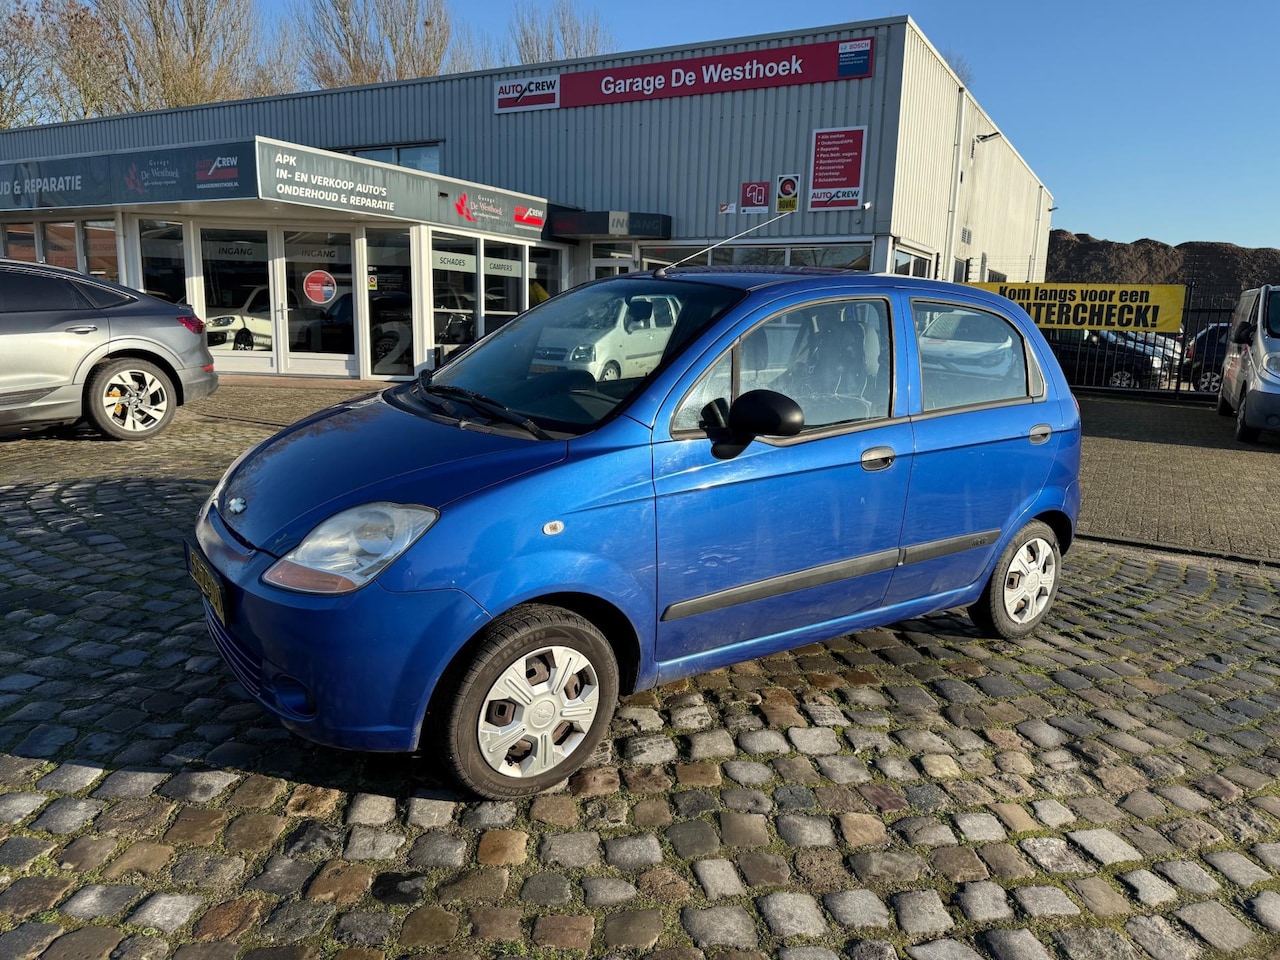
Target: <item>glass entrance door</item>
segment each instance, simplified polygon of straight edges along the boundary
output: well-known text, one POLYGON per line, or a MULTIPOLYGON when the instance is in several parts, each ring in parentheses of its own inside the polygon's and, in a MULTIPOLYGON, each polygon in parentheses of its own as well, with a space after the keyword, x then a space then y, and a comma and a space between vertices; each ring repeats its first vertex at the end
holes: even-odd
MULTIPOLYGON (((268 232, 264 229, 202 228, 200 232, 206 337, 209 348, 215 355, 218 368, 232 372, 255 372, 272 369, 276 336, 269 277, 268 232)), ((169 232, 168 249, 160 251, 159 240, 143 233, 143 256, 153 260, 163 252, 171 263, 181 263, 181 227, 176 225, 178 230, 169 232)), ((175 279, 171 279, 162 292, 169 296, 176 295, 180 289, 175 279)))
POLYGON ((352 240, 350 232, 285 228, 283 235, 283 303, 276 297, 276 310, 286 318, 286 346, 285 369, 296 372, 336 374, 357 372, 355 310, 352 281, 352 240))

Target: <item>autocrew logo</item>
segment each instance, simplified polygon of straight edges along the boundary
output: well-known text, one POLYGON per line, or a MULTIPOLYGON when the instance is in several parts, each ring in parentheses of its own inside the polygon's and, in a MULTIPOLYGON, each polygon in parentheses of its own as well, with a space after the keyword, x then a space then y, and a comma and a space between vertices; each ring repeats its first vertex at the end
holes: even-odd
POLYGON ((239 177, 238 162, 238 156, 214 156, 199 159, 196 164, 196 180, 198 189, 204 189, 224 187, 237 185, 239 177))
POLYGON ((515 205, 513 215, 513 219, 516 224, 541 228, 545 222, 545 210, 537 207, 520 205, 515 205))
POLYGON ((495 82, 494 91, 494 113, 555 108, 559 106, 560 84, 560 74, 516 80, 500 80, 495 82))

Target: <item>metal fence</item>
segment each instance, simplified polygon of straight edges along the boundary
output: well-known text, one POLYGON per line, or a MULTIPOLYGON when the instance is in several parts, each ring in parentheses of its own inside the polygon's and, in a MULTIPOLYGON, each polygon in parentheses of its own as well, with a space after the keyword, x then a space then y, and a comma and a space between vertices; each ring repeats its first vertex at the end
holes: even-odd
POLYGON ((1225 349, 1227 324, 1241 292, 1237 286, 1188 282, 1181 333, 1146 333, 1118 330, 1044 330, 1071 386, 1089 391, 1114 392, 1142 391, 1151 396, 1182 400, 1211 401, 1216 396, 1220 380, 1219 374, 1225 349))

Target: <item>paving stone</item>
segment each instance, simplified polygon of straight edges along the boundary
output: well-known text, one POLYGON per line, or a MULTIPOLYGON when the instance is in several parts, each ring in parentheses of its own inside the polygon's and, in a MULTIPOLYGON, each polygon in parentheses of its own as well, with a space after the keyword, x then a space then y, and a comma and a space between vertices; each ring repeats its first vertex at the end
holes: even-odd
POLYGON ((790 878, 790 869, 786 860, 776 855, 757 851, 748 851, 738 855, 737 864, 747 884, 754 888, 763 888, 781 886, 787 884, 790 878))
POLYGON ((1129 941, 1113 930, 1103 928, 1081 929, 1060 930, 1052 936, 1069 960, 1139 960, 1140 956, 1129 941))
POLYGON ((610 866, 627 871, 639 870, 662 862, 663 856, 661 846, 656 837, 651 834, 638 835, 614 838, 605 842, 606 859, 610 866))
POLYGON ((125 936, 123 932, 111 927, 88 926, 59 937, 50 944, 41 955, 42 960, 103 960, 111 955, 125 936))
POLYGON ((737 737, 738 749, 744 753, 751 755, 781 755, 791 752, 792 747, 785 736, 777 730, 764 729, 760 730, 748 730, 740 732, 737 737))
POLYGON ((1066 834, 1069 839, 1101 864, 1109 866, 1121 863, 1143 861, 1143 856, 1138 850, 1111 831, 1106 829, 1070 831, 1066 834))
POLYGON ((841 743, 836 731, 828 727, 816 726, 814 727, 792 727, 787 732, 787 736, 798 752, 811 756, 832 755, 841 752, 841 743))
POLYGON ((780 892, 757 898, 756 905, 775 936, 783 937, 798 936, 823 937, 829 933, 828 925, 817 900, 807 893, 780 892))
POLYGON ((1077 916, 1081 911, 1060 888, 1051 886, 1028 886, 1015 887, 1013 893, 1022 909, 1030 916, 1038 918, 1061 916, 1077 916))
MULTIPOLYGON (((11 837, 0 842, 0 868, 15 872, 23 870, 38 858, 48 855, 54 848, 54 844, 42 839, 23 837, 11 837)), ((66 863, 68 868, 91 870, 102 861, 83 868, 80 864, 91 861, 86 858, 77 857, 70 861, 65 850, 60 858, 60 865, 66 863)), ((107 841, 98 841, 104 843, 110 848, 114 848, 114 843, 107 841)), ((84 838, 78 838, 74 845, 84 838)), ((94 842, 89 838, 88 843, 94 842)))
POLYGON ((1212 947, 1219 950, 1238 950, 1248 945, 1254 938, 1254 934, 1233 914, 1223 905, 1215 901, 1206 901, 1185 906, 1176 911, 1178 918, 1188 925, 1197 935, 1212 947))
POLYGON ((1051 955, 1031 931, 1025 928, 1015 930, 1005 929, 987 930, 982 933, 981 938, 996 960, 1051 960, 1051 955))
POLYGON ((159 789, 160 794, 175 800, 199 803, 207 803, 215 799, 240 779, 239 775, 219 770, 208 770, 204 771, 185 771, 176 775, 159 789))
POLYGON ((457 804, 451 801, 419 797, 408 799, 406 813, 406 823, 411 826, 427 829, 443 827, 451 823, 457 804))
POLYGON ((514 821, 517 815, 517 805, 508 801, 483 801, 465 806, 460 822, 462 826, 471 829, 490 829, 508 826, 514 821))
MULTIPOLYGON (((52 801, 30 825, 30 829, 59 835, 73 834, 98 815, 105 805, 102 801, 88 799, 63 798, 52 801)), ((15 822, 23 818, 19 818, 8 822, 15 822)))
POLYGON ((887 831, 882 817, 867 814, 847 813, 838 817, 842 834, 846 842, 852 847, 875 846, 885 844, 888 840, 887 831))
POLYGON ((436 947, 445 945, 456 936, 458 928, 458 916, 439 906, 424 906, 407 915, 401 928, 399 939, 400 944, 410 947, 436 947))
POLYGON ((956 895, 957 903, 967 919, 980 924, 998 922, 1012 918, 1013 911, 1004 888, 997 884, 989 881, 964 883, 956 895))
POLYGON ((247 885, 248 889, 261 891, 281 897, 286 897, 299 893, 316 869, 314 864, 277 855, 269 858, 260 873, 247 885))
POLYGON ((396 803, 394 797, 362 793, 354 796, 347 808, 345 820, 347 824, 373 827, 386 825, 396 819, 396 803))
POLYGON ((1157 916, 1133 917, 1125 923, 1125 931, 1156 960, 1192 960, 1202 953, 1202 949, 1198 944, 1163 917, 1157 916))
POLYGON ((978 849, 978 854, 990 869, 992 874, 998 878, 1011 880, 1034 876, 1034 871, 1026 861, 1018 853, 1015 847, 1009 844, 988 844, 978 849))
POLYGON ((898 926, 909 936, 918 936, 943 932, 953 927, 954 923, 935 889, 903 892, 895 896, 892 901, 897 915, 898 926))
POLYGON ((17 960, 34 960, 56 938, 64 932, 57 924, 29 922, 0 934, 0 956, 17 960))
POLYGON ((1247 904, 1255 919, 1272 932, 1280 932, 1280 894, 1273 890, 1264 890, 1250 900, 1247 904))
POLYGON ((745 786, 757 786, 768 782, 774 779, 777 774, 769 767, 756 761, 728 761, 721 766, 724 774, 736 782, 745 786))
POLYGON ((899 885, 916 881, 927 872, 927 863, 920 857, 912 853, 895 851, 878 851, 854 854, 849 859, 850 866, 861 881, 867 884, 875 884, 882 883, 899 885))
POLYGON ((0 912, 18 920, 42 913, 54 907, 75 884, 72 878, 56 876, 19 877, 0 893, 0 912))
POLYGON ((626 880, 604 877, 586 877, 581 880, 586 907, 612 907, 628 902, 636 897, 638 892, 635 886, 626 880))
POLYGON ((684 908, 681 912, 681 924, 699 948, 724 947, 742 950, 756 949, 758 942, 755 921, 741 906, 722 906, 703 909, 684 908))
POLYGON ((732 812, 721 812, 719 816, 721 842, 726 846, 737 848, 767 846, 771 841, 768 831, 767 820, 764 815, 732 812))
POLYGON ((58 910, 65 915, 80 920, 111 919, 117 917, 142 897, 144 891, 141 887, 132 885, 117 885, 87 884, 74 893, 58 910))
POLYGON ((1227 878, 1230 882, 1245 888, 1274 879, 1272 875, 1239 852, 1226 850, 1205 853, 1203 859, 1227 878))
POLYGON ((887 907, 874 892, 864 889, 834 891, 825 895, 823 902, 827 910, 838 924, 845 927, 856 928, 887 928, 891 921, 891 915, 887 907))
POLYGON ((532 875, 524 881, 520 891, 520 897, 523 901, 547 905, 563 905, 571 902, 573 895, 572 887, 569 881, 564 875, 553 872, 543 872, 532 875))
POLYGON ((350 860, 389 860, 394 858, 399 850, 406 842, 406 836, 367 827, 352 827, 344 853, 343 858, 350 860))
POLYGON ((179 895, 156 893, 145 899, 131 915, 127 922, 136 926, 147 927, 154 927, 166 933, 172 933, 186 924, 192 916, 203 904, 202 898, 195 895, 179 895))
POLYGON ((971 847, 943 847, 932 851, 930 855, 930 863, 935 873, 954 883, 969 882, 988 879, 990 871, 971 847))
POLYGON ((674 740, 664 734, 643 734, 628 738, 623 744, 623 755, 629 763, 655 765, 668 763, 678 759, 678 749, 674 740))
POLYGON ((829 818, 825 817, 794 815, 784 815, 776 818, 775 825, 782 840, 790 846, 797 847, 831 846, 835 845, 835 834, 829 818))
POLYGON ((952 818, 958 831, 966 842, 996 842, 1003 841, 1007 835, 1004 827, 996 817, 987 813, 957 813, 952 818))
POLYGON ((691 734, 689 738, 689 755, 691 760, 698 761, 731 757, 735 756, 737 752, 737 747, 731 734, 726 729, 714 729, 691 734))
POLYGON ((534 923, 532 939, 537 946, 558 948, 564 950, 587 951, 594 935, 595 917, 579 915, 551 915, 538 917, 534 923))
POLYGON ((1023 839, 1019 845, 1041 868, 1050 873, 1093 873, 1096 869, 1068 846, 1064 839, 1053 837, 1035 837, 1023 839))
POLYGON ((1177 900, 1178 895, 1174 887, 1148 870, 1140 869, 1119 874, 1119 879, 1129 886, 1140 901, 1147 906, 1157 906, 1177 900))
POLYGON ((687 860, 716 853, 720 847, 720 839, 714 828, 709 823, 699 820, 694 820, 674 824, 666 829, 665 835, 679 858, 687 860))
POLYGON ((656 909, 649 910, 627 911, 610 914, 604 921, 603 939, 606 946, 613 948, 649 950, 657 943, 664 931, 662 912, 656 909))
POLYGON ((981 956, 968 945, 954 939, 942 939, 909 946, 905 949, 907 954, 912 960, 981 960, 981 956))
POLYGON ((1187 892, 1199 896, 1214 896, 1221 890, 1221 885, 1199 865, 1188 861, 1168 861, 1156 865, 1155 869, 1187 892))

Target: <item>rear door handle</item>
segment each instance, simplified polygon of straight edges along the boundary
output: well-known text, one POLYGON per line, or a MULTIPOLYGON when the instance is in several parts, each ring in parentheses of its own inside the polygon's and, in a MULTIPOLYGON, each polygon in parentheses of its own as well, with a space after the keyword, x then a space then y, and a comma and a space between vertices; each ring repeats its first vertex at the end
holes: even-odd
POLYGON ((865 450, 861 456, 861 464, 864 470, 871 472, 881 471, 891 466, 896 458, 896 454, 892 447, 884 446, 877 446, 865 450))
POLYGON ((1034 445, 1039 445, 1048 441, 1052 433, 1052 429, 1050 425, 1046 424, 1037 424, 1031 428, 1029 435, 1030 442, 1034 445))
POLYGON ((77 334, 86 334, 98 331, 97 325, 78 325, 66 328, 66 332, 69 332, 77 334))

